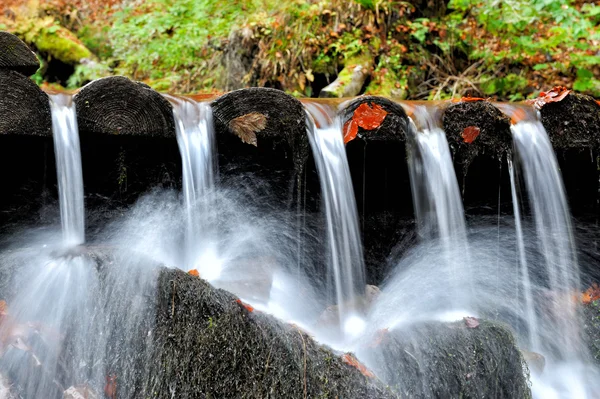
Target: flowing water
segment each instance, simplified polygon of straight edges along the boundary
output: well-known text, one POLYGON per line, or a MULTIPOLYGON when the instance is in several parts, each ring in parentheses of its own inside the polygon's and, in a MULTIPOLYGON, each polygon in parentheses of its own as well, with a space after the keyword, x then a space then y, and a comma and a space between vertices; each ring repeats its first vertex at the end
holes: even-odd
POLYGON ((52 117, 52 124, 60 204, 61 222, 65 246, 81 245, 84 241, 84 209, 83 178, 80 147, 75 106, 70 95, 57 94, 50 97, 50 101, 52 117))
MULTIPOLYGON (((212 207, 211 194, 214 189, 215 179, 216 161, 214 154, 216 149, 212 116, 212 110, 207 103, 198 103, 192 100, 174 98, 174 114, 176 125, 176 134, 182 160, 182 172, 183 176, 182 187, 184 198, 184 205, 186 216, 186 227, 184 257, 185 269, 199 269, 206 263, 201 254, 206 253, 209 235, 206 215, 212 207)), ((204 267, 203 272, 218 275, 218 270, 208 270, 204 267)))
POLYGON ((329 120, 325 117, 327 110, 309 109, 317 123, 309 123, 308 137, 319 174, 321 186, 322 202, 325 214, 328 249, 328 264, 335 283, 335 295, 340 325, 345 333, 358 334, 362 328, 361 315, 365 313, 360 303, 366 285, 363 254, 359 228, 356 204, 343 138, 341 121, 337 118, 329 120))

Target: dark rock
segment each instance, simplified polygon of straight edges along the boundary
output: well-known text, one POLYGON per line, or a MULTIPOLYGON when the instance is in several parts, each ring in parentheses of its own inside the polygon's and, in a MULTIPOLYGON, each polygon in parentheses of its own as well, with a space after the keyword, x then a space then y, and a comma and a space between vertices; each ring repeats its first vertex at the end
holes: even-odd
POLYGON ((14 71, 0 69, 0 134, 21 134, 26 135, 51 136, 51 120, 50 107, 48 97, 33 81, 19 73, 14 71))
POLYGON ((143 83, 133 81, 121 76, 116 76, 96 80, 83 87, 74 98, 77 110, 78 123, 80 134, 92 133, 99 134, 168 137, 175 137, 175 127, 171 104, 161 95, 143 83))
POLYGON ((360 127, 358 133, 357 137, 367 141, 372 140, 404 141, 408 130, 408 118, 403 108, 397 103, 383 97, 371 96, 362 96, 352 100, 345 106, 341 112, 342 123, 344 124, 351 119, 355 111, 361 104, 366 103, 370 106, 372 104, 379 104, 387 113, 383 122, 378 128, 368 131, 360 127))
POLYGON ((551 140, 554 147, 564 149, 569 148, 600 147, 600 106, 592 97, 572 92, 559 102, 549 103, 545 104, 541 109, 541 120, 551 140))
POLYGON ((34 53, 30 50, 28 46, 16 36, 7 32, 0 31, 0 70, 13 70, 27 76, 34 75, 40 66, 39 61, 34 53))
POLYGON ((497 159, 501 158, 512 149, 512 136, 510 130, 510 119, 496 107, 487 101, 457 102, 448 106, 443 115, 443 127, 446 133, 450 147, 457 154, 459 162, 463 163, 466 169, 477 155, 485 153, 497 159), (466 143, 462 135, 465 129, 472 126, 479 129, 479 135, 470 143, 466 143))
POLYGON ((600 365, 600 300, 597 300, 589 304, 583 306, 583 315, 582 319, 584 324, 583 329, 585 339, 590 355, 594 360, 596 364, 600 365))
POLYGON ((526 374, 527 368, 510 331, 502 325, 482 320, 477 328, 468 328, 463 320, 453 323, 430 322, 415 325, 405 329, 389 331, 380 331, 374 341, 366 345, 371 357, 367 364, 372 364, 373 371, 403 397, 416 398, 532 398, 526 374))
POLYGON ((203 280, 180 271, 163 269, 158 280, 158 310, 156 327, 154 331, 153 356, 147 365, 150 369, 150 383, 142 398, 151 394, 157 398, 188 398, 211 397, 232 398, 236 397, 261 398, 271 397, 294 398, 338 397, 342 398, 384 398, 395 397, 374 379, 363 376, 360 371, 343 362, 342 358, 327 348, 319 345, 297 327, 285 324, 257 311, 250 312, 230 293, 213 288, 203 280))

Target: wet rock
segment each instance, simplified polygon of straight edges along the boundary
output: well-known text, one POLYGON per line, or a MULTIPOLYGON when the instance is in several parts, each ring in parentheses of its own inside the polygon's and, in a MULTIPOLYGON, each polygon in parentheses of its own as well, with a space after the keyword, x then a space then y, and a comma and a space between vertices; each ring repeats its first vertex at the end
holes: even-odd
POLYGON ((161 95, 143 83, 133 81, 121 76, 116 76, 96 80, 83 87, 74 97, 80 134, 127 135, 136 136, 175 137, 175 127, 171 104, 161 95))
MULTIPOLYGON (((366 285, 364 296, 357 298, 353 301, 346 302, 344 305, 346 309, 350 309, 362 314, 367 314, 369 311, 372 305, 377 299, 381 293, 379 287, 372 285, 366 285)), ((339 306, 336 304, 327 307, 319 317, 316 324, 319 328, 339 328, 339 316, 338 311, 339 306)))
POLYGON ((86 385, 82 385, 80 386, 72 386, 65 390, 63 394, 63 399, 100 399, 100 396, 89 387, 86 385))
POLYGON ((0 31, 0 70, 13 70, 27 76, 33 75, 40 66, 39 61, 35 55, 24 42, 19 39, 18 37, 7 32, 0 31))
POLYGON ((157 300, 158 310, 156 327, 153 332, 153 356, 147 366, 150 380, 143 386, 147 387, 139 397, 145 397, 151 394, 156 398, 238 397, 241 393, 250 398, 278 397, 287 398, 339 397, 348 398, 387 398, 396 397, 374 379, 362 375, 360 371, 344 362, 342 358, 327 348, 319 345, 299 329, 283 323, 257 311, 252 312, 238 303, 236 297, 224 291, 215 289, 202 280, 177 270, 162 270, 159 278, 157 300))
POLYGON ((525 372, 527 368, 510 331, 502 325, 482 320, 477 328, 468 328, 462 320, 454 323, 428 322, 376 334, 371 342, 366 343, 363 356, 366 365, 403 397, 419 398, 532 398, 525 372))
POLYGON ((583 333, 590 355, 596 364, 600 365, 600 299, 583 306, 583 333))

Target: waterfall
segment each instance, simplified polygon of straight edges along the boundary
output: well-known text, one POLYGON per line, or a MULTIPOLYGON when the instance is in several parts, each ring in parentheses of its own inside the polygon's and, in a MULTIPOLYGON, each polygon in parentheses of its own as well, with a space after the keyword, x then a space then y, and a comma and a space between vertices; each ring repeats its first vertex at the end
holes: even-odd
POLYGON ((533 331, 538 331, 542 328, 553 332, 556 341, 552 347, 533 348, 537 350, 545 349, 558 354, 559 359, 565 360, 577 358, 582 349, 574 293, 580 292, 579 271, 569 211, 558 165, 552 146, 544 128, 540 122, 535 120, 526 120, 511 126, 517 160, 516 167, 523 175, 535 224, 538 247, 542 260, 535 270, 529 269, 530 278, 537 277, 539 286, 545 287, 537 296, 538 303, 536 307, 548 308, 547 316, 543 322, 534 317, 533 331), (543 326, 537 326, 542 322, 547 324, 543 326))
POLYGON ((332 121, 323 117, 327 112, 318 109, 311 114, 317 118, 318 125, 311 120, 306 123, 309 127, 308 136, 319 175, 322 197, 326 219, 326 225, 328 248, 328 265, 334 281, 340 325, 345 332, 357 333, 359 329, 354 323, 362 312, 358 305, 366 286, 364 260, 359 228, 357 210, 343 138, 341 121, 337 117, 332 121))
POLYGON ((75 106, 70 95, 56 94, 50 96, 50 102, 52 117, 52 126, 56 163, 62 231, 64 243, 69 246, 75 246, 83 243, 85 239, 84 234, 84 220, 83 181, 80 146, 75 106))
POLYGON ((214 133, 211 107, 207 104, 185 99, 177 99, 173 97, 174 109, 174 116, 176 123, 176 134, 182 160, 184 205, 186 222, 184 260, 185 268, 190 269, 199 267, 198 263, 202 250, 203 238, 206 234, 207 220, 206 216, 210 209, 210 198, 211 192, 214 188, 215 176, 215 152, 214 133))

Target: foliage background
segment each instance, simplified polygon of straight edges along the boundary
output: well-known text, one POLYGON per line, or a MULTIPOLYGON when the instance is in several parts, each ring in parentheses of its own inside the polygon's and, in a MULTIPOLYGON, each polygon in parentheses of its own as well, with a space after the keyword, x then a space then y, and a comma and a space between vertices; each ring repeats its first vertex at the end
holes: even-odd
POLYGON ((360 62, 369 65, 369 75, 360 92, 412 99, 442 99, 466 95, 492 97, 504 100, 519 100, 533 96, 556 85, 563 85, 600 98, 600 2, 559 0, 420 0, 406 1, 384 0, 288 0, 73 0, 5 0, 1 6, 0 27, 18 34, 37 51, 45 66, 33 77, 41 84, 58 84, 74 89, 97 77, 118 74, 142 81, 159 90, 184 93, 222 91, 249 86, 276 87, 298 96, 317 96, 322 88, 337 78, 344 68, 360 62), (89 50, 91 55, 74 61, 57 56, 59 50, 39 41, 53 35, 68 39, 89 50))

